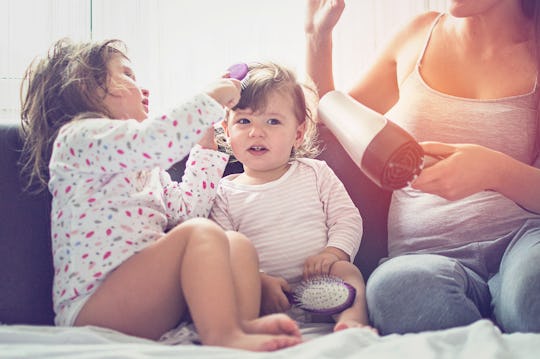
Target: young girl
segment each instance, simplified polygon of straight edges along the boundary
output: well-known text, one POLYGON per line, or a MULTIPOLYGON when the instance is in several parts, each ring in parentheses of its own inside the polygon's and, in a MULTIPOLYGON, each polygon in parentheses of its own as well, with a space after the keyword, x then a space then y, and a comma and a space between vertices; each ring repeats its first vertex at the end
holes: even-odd
POLYGON ((362 219, 342 184, 324 161, 308 158, 317 154, 317 147, 315 143, 316 129, 304 92, 304 86, 298 83, 293 72, 276 64, 251 64, 240 101, 230 112, 224 125, 228 143, 235 157, 243 164, 244 173, 226 176, 221 182, 210 217, 226 229, 238 231, 247 236, 254 244, 261 260, 263 299, 263 313, 282 312, 291 308, 286 295, 303 278, 324 274, 336 275, 354 286, 358 292, 353 306, 338 315, 335 330, 356 326, 364 326, 368 324, 364 296, 364 283, 360 271, 351 263, 358 251, 362 233, 362 219))
POLYGON ((52 47, 46 58, 34 62, 26 72, 24 82, 26 93, 22 106, 22 122, 25 135, 26 170, 32 182, 48 183, 52 198, 52 247, 55 271, 53 294, 56 324, 69 326, 97 325, 156 340, 190 314, 203 344, 258 350, 272 350, 297 344, 301 338, 296 323, 286 316, 270 316, 258 319, 260 292, 257 257, 247 240, 237 233, 226 233, 206 218, 215 195, 215 189, 227 162, 227 156, 216 152, 211 125, 224 117, 223 107, 236 105, 240 94, 239 81, 223 78, 198 95, 158 118, 147 120, 149 91, 138 86, 122 43, 116 40, 77 44, 62 39, 52 47), (192 148, 182 183, 173 182, 165 170, 185 156, 192 148))

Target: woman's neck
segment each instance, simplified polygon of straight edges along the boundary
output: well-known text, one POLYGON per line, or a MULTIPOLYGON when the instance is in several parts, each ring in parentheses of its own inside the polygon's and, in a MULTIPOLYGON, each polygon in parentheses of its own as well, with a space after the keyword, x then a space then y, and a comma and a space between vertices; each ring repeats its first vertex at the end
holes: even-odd
POLYGON ((514 45, 526 42, 530 40, 533 29, 533 22, 524 15, 518 2, 502 1, 490 9, 476 15, 460 17, 454 16, 449 17, 448 22, 449 30, 453 32, 458 39, 466 46, 473 46, 481 51, 495 51, 502 46, 514 45))

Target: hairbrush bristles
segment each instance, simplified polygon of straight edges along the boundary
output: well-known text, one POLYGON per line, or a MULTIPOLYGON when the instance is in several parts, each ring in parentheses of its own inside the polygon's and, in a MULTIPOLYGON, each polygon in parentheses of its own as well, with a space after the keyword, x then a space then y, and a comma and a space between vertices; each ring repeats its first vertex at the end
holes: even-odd
POLYGON ((291 303, 306 311, 319 314, 331 315, 339 313, 351 306, 355 300, 356 294, 356 290, 353 286, 339 278, 332 276, 325 275, 311 278, 303 281, 297 286, 293 292, 288 294, 289 299, 291 303))
POLYGON ((230 77, 238 80, 241 81, 241 86, 242 90, 246 89, 249 69, 248 65, 244 63, 236 63, 238 64, 234 64, 227 69, 229 73, 230 77))

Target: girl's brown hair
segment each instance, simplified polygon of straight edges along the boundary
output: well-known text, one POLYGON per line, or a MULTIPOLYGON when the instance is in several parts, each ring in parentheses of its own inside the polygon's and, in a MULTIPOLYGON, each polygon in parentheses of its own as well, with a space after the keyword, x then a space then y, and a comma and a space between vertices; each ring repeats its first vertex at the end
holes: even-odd
MULTIPOLYGON (((293 71, 281 65, 271 62, 265 63, 253 63, 248 65, 249 71, 244 80, 242 80, 242 91, 240 101, 232 110, 241 109, 249 109, 255 112, 264 110, 270 93, 277 91, 291 97, 293 101, 295 116, 299 124, 305 123, 306 128, 303 140, 302 142, 291 155, 291 159, 303 157, 316 157, 320 152, 318 146, 316 120, 314 116, 317 100, 317 93, 313 86, 298 81, 296 76, 293 71)), ((226 142, 226 138, 218 138, 218 143, 225 148, 227 152, 233 154, 226 142)))
POLYGON ((48 166, 52 150, 52 145, 61 127, 72 120, 93 116, 112 117, 103 104, 103 94, 107 94, 108 64, 112 57, 120 55, 126 57, 126 47, 121 40, 110 40, 94 43, 75 43, 68 39, 60 39, 51 47, 45 57, 34 59, 25 72, 21 87, 21 128, 24 141, 21 162, 22 174, 26 182, 26 190, 33 192, 40 192, 45 189, 49 178, 48 166))

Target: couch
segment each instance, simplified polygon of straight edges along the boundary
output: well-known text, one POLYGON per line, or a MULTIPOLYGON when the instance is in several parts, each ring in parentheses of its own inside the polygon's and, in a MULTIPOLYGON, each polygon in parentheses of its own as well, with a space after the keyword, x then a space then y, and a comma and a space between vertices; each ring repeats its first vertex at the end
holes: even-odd
MULTIPOLYGON (((51 299, 53 270, 50 241, 50 205, 51 197, 48 192, 34 195, 23 192, 18 163, 22 144, 19 132, 19 127, 15 124, 1 124, 0 130, 0 323, 8 324, 52 325, 54 316, 51 299)), ((362 214, 364 225, 363 239, 355 263, 367 279, 381 258, 386 255, 386 221, 390 192, 381 190, 365 176, 352 161, 327 128, 320 127, 320 137, 324 150, 319 157, 329 164, 344 183, 350 195, 362 214)), ((180 180, 184 167, 183 161, 174 165, 169 171, 173 179, 180 180)), ((227 166, 226 173, 238 172, 241 168, 238 163, 231 163, 227 166)))
MULTIPOLYGON (((17 165, 20 153, 21 143, 17 125, 0 125, 0 211, 0 358, 86 358, 91 359, 114 358, 138 359, 145 358, 183 358, 190 359, 210 358, 260 359, 262 354, 227 348, 195 345, 193 326, 182 325, 168 333, 158 342, 152 341, 97 327, 54 327, 51 293, 53 271, 49 235, 50 196, 47 192, 35 197, 22 191, 17 165)), ((529 359, 536 359, 540 350, 540 334, 524 333, 503 334, 490 320, 483 319, 467 326, 443 330, 397 335, 379 336, 369 329, 357 328, 331 333, 332 324, 326 323, 309 324, 301 328, 305 342, 296 346, 264 355, 267 359, 298 358, 333 358, 400 359, 404 357, 430 359, 467 357, 529 359)), ((381 258, 386 256, 386 223, 390 193, 382 190, 365 177, 328 130, 322 126, 320 133, 325 149, 319 157, 328 162, 343 182, 363 216, 364 228, 362 243, 355 262, 367 279, 381 258)), ((170 169, 171 176, 178 180, 183 173, 184 163, 180 162, 170 169)), ((225 173, 240 171, 239 163, 229 163, 225 173)))

